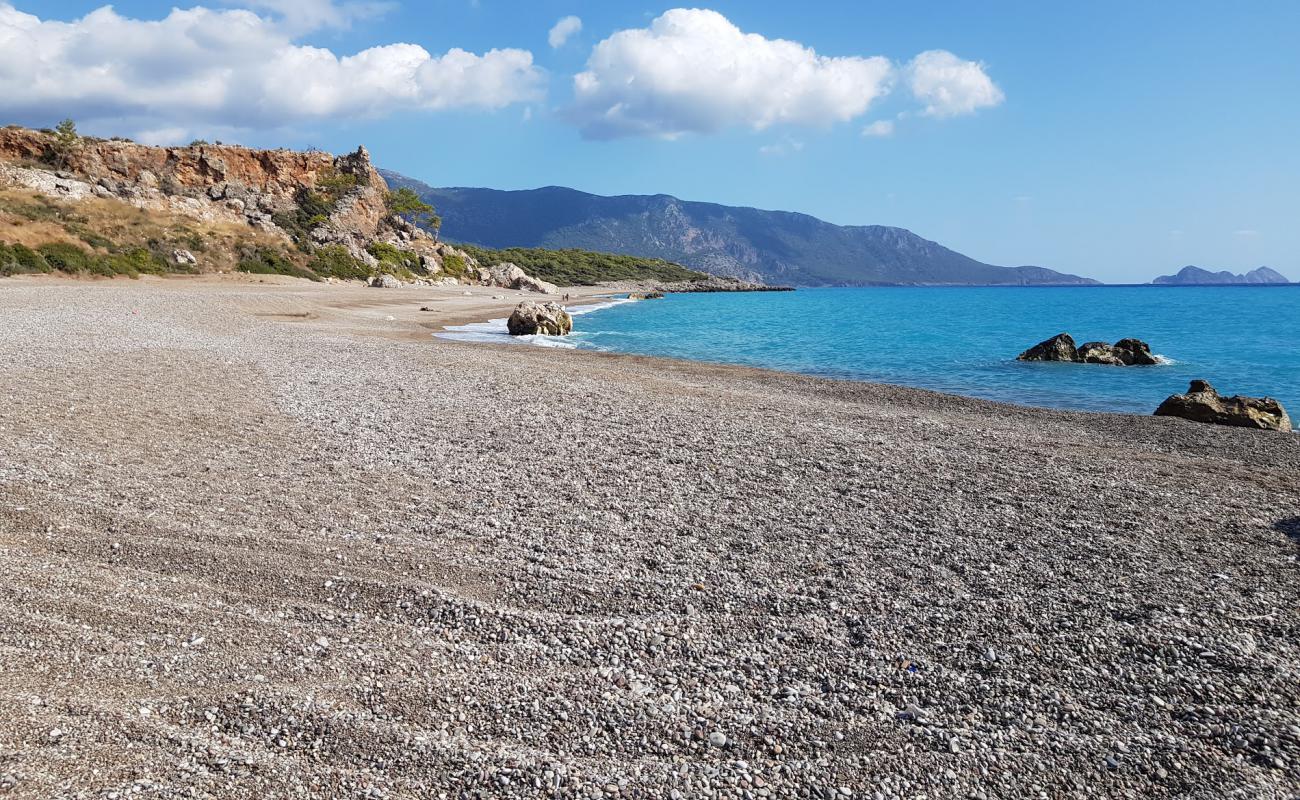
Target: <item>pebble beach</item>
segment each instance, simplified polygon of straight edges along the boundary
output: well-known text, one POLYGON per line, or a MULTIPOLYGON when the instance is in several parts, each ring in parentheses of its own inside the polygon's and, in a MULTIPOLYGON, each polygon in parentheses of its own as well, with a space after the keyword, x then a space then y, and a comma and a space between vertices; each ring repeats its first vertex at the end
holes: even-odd
POLYGON ((1235 798, 1293 800, 1300 785, 1300 437, 1151 417, 1042 410, 891 386, 637 356, 439 340, 441 326, 505 315, 518 293, 500 290, 368 289, 290 281, 152 279, 93 282, 37 278, 0 281, 0 797, 31 798, 1235 798))

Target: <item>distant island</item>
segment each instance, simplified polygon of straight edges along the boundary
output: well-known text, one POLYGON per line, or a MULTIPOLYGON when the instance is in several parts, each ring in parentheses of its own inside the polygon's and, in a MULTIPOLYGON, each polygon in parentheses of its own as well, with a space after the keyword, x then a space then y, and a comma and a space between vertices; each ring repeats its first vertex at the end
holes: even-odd
POLYGON ((1236 274, 1226 270, 1214 272, 1195 266, 1190 265, 1182 268, 1177 274, 1157 277, 1151 283, 1158 285, 1236 285, 1241 284, 1262 285, 1290 284, 1287 278, 1271 268, 1263 266, 1242 274, 1236 274))
POLYGON ((449 241, 492 248, 574 248, 664 260, 707 273, 758 282, 802 286, 931 285, 1094 285, 1098 281, 1037 266, 1004 267, 982 263, 896 226, 838 226, 805 214, 684 201, 668 195, 598 196, 559 186, 514 192, 480 188, 437 188, 392 171, 380 171, 391 186, 411 189, 439 210, 443 234, 449 241))

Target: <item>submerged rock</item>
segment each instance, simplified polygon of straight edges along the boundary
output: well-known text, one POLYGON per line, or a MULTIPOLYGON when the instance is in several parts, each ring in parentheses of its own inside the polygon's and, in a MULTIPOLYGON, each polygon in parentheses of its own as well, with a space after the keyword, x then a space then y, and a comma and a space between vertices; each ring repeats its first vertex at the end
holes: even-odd
POLYGON ((1193 380, 1186 394, 1175 394, 1166 399, 1154 413, 1158 416, 1171 416, 1204 423, 1288 432, 1292 430, 1292 424, 1285 410, 1278 401, 1268 397, 1260 398, 1242 396, 1222 397, 1208 381, 1193 380))
POLYGON ((1081 360, 1073 338, 1067 333, 1061 333, 1036 345, 1021 353, 1016 359, 1022 361, 1040 361, 1077 362, 1081 360))
POLYGON ((512 335, 567 335, 573 330, 572 318, 562 306, 553 302, 539 303, 532 301, 524 301, 515 308, 507 322, 508 332, 512 335))

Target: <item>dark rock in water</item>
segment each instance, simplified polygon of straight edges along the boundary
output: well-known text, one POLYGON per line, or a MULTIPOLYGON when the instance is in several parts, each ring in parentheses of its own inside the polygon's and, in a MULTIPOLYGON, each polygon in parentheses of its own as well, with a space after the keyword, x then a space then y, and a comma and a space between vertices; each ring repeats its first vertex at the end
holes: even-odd
POLYGON ((1085 363, 1124 366, 1124 362, 1116 352, 1114 346, 1105 342, 1088 342, 1078 348, 1078 360, 1085 363))
POLYGON ((1061 333, 1028 349, 1019 355, 1017 360, 1024 361, 1043 361, 1076 362, 1081 360, 1073 338, 1067 333, 1061 333))
POLYGON ((628 295, 628 299, 633 300, 640 300, 661 299, 665 297, 664 291, 649 291, 647 292, 633 292, 628 295))
POLYGON ((539 303, 531 301, 524 301, 517 306, 507 321, 508 332, 513 336, 526 335, 568 335, 572 330, 572 317, 562 306, 553 302, 539 303))
POLYGON ((1130 338, 1125 338, 1116 343, 1112 349, 1125 365, 1135 365, 1146 366, 1157 365, 1159 362, 1152 353, 1149 345, 1141 340, 1130 338))
POLYGON ((1126 338, 1113 345, 1103 342, 1092 342, 1086 343, 1078 348, 1079 359, 1084 362, 1120 366, 1140 365, 1145 366, 1155 365, 1159 363, 1151 352, 1148 344, 1134 338, 1126 338))
POLYGON ((1187 394, 1175 394, 1166 399, 1154 413, 1158 416, 1173 416, 1204 423, 1289 432, 1293 427, 1285 410, 1278 401, 1271 398, 1257 398, 1241 396, 1223 397, 1206 380, 1193 380, 1187 394))
POLYGON ((1100 364, 1118 366, 1141 365, 1154 365, 1159 363, 1151 353, 1149 345, 1137 339, 1126 338, 1113 345, 1106 342, 1088 342, 1076 347, 1070 334, 1062 333, 1036 345, 1017 356, 1020 361, 1049 361, 1100 364))

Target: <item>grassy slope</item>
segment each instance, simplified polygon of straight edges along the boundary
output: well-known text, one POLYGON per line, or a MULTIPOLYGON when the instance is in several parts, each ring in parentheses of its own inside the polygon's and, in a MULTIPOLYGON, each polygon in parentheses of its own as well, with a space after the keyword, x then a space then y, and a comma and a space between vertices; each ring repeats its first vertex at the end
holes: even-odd
MULTIPOLYGON (((16 244, 49 255, 48 266, 61 271, 132 275, 141 272, 194 272, 196 267, 176 264, 171 255, 178 249, 194 253, 203 271, 233 271, 250 252, 287 249, 283 240, 239 224, 203 222, 186 216, 142 210, 120 200, 92 198, 77 201, 57 200, 24 189, 0 189, 0 242, 10 254, 16 244)), ((0 273, 30 271, 8 260, 9 268, 0 262, 0 273)))

